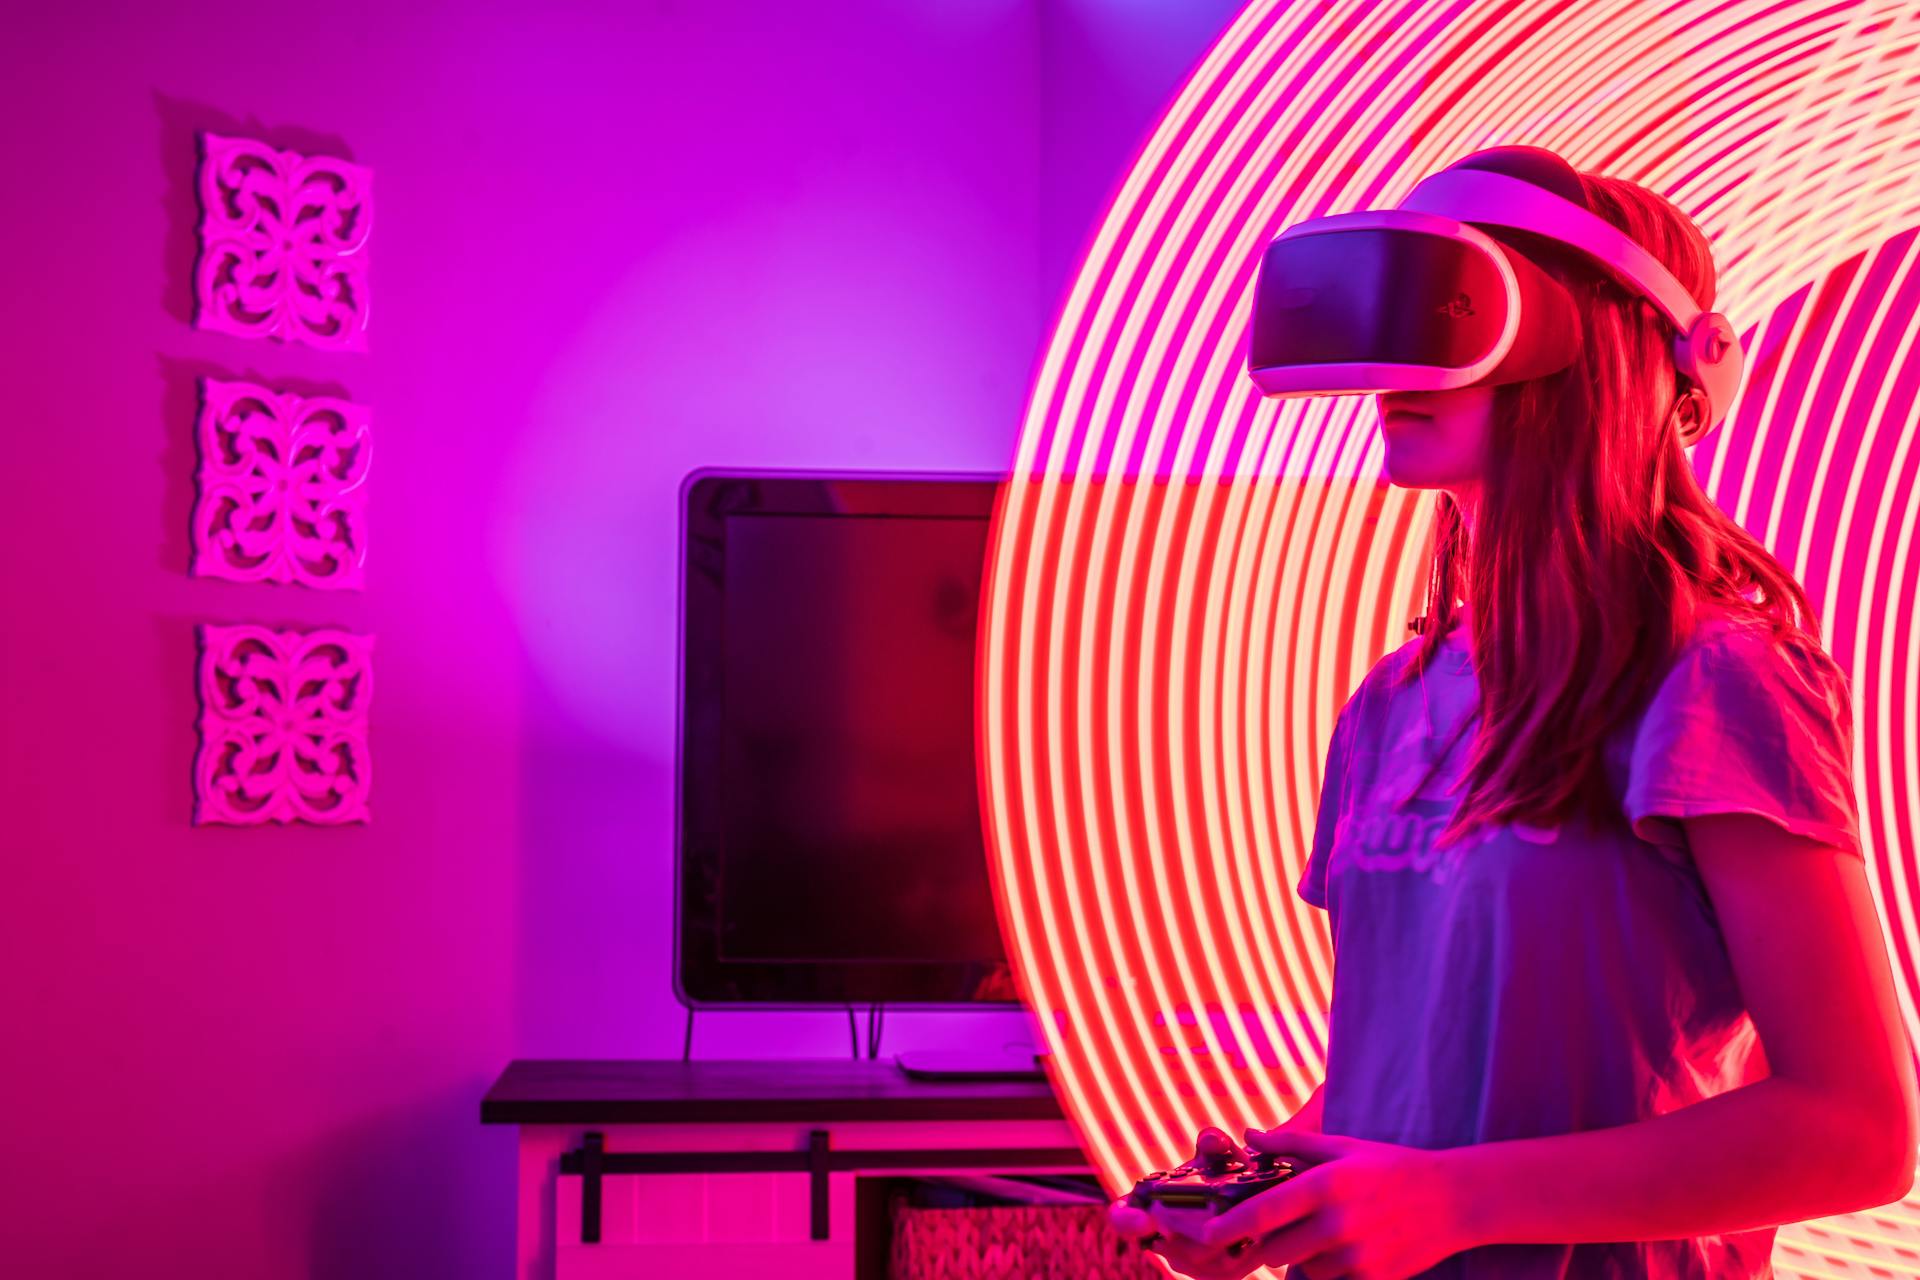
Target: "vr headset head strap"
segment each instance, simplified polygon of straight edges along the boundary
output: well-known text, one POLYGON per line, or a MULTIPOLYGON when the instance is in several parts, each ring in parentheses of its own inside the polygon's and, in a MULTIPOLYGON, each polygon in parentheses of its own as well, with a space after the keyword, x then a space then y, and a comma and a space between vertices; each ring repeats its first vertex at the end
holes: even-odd
POLYGON ((1535 179, 1475 166, 1476 161, 1509 158, 1538 174, 1540 165, 1528 153, 1550 158, 1556 168, 1574 172, 1557 156, 1537 148, 1513 147, 1486 151, 1422 179, 1397 206, 1401 210, 1427 213, 1459 221, 1524 231, 1578 248, 1627 287, 1647 298, 1675 329, 1674 356, 1677 372, 1704 392, 1709 408, 1704 418, 1681 430, 1683 446, 1696 442, 1723 419, 1738 388, 1745 358, 1737 335, 1724 315, 1702 309, 1670 271, 1642 246, 1584 206, 1584 201, 1555 193, 1535 179))

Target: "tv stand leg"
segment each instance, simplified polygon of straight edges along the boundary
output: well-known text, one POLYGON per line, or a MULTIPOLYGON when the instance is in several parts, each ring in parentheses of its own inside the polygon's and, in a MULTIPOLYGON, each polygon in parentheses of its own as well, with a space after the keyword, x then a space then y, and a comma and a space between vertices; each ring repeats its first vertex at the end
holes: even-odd
POLYGON ((598 1132, 590 1132, 584 1135, 581 1153, 582 1193, 582 1224, 581 1239, 583 1243, 597 1243, 601 1240, 603 1175, 604 1135, 598 1132))
POLYGON ((815 1240, 829 1239, 829 1170, 827 1158, 829 1135, 826 1130, 815 1129, 809 1132, 809 1168, 811 1187, 811 1237, 815 1240))

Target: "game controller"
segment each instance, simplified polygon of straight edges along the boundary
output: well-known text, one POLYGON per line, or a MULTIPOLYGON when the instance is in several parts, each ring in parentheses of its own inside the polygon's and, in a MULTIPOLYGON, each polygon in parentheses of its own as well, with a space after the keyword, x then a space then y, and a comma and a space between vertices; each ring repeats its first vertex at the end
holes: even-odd
MULTIPOLYGON (((1151 1172, 1137 1182, 1124 1199, 1136 1209, 1159 1209, 1158 1217, 1178 1223, 1183 1217, 1192 1219, 1191 1235, 1198 1236, 1208 1220, 1302 1172, 1294 1163, 1273 1153, 1242 1151, 1222 1129, 1208 1127, 1198 1136, 1195 1158, 1171 1170, 1151 1172)), ((1254 1243, 1251 1238, 1235 1242, 1226 1252, 1236 1258, 1254 1243)), ((1159 1238, 1156 1234, 1142 1243, 1150 1245, 1159 1238)))

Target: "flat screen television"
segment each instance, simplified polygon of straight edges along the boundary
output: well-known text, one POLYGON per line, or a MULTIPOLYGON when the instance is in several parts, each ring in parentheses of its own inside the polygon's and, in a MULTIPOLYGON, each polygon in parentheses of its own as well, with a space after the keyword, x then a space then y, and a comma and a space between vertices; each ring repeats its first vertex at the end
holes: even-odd
POLYGON ((699 470, 681 486, 681 615, 674 990, 687 1007, 941 1006, 1020 1003, 998 928, 981 819, 975 724, 976 637, 989 531, 1001 477, 985 475, 699 470))

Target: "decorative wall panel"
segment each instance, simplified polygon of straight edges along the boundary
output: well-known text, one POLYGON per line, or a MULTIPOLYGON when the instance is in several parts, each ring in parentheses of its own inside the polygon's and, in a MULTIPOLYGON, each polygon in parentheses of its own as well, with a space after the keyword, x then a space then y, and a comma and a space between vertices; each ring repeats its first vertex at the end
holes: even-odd
POLYGON ((195 274, 197 326, 244 337, 294 340, 325 349, 365 350, 368 313, 368 241, 372 220, 371 170, 333 157, 310 157, 247 140, 204 132, 198 184, 202 212, 200 255, 195 274))
POLYGON ((368 708, 372 693, 371 651, 374 637, 337 630, 277 631, 254 625, 202 625, 198 683, 201 706, 199 752, 195 767, 196 823, 244 824, 301 821, 324 824, 367 821, 371 769, 368 745, 368 708))
POLYGON ((372 444, 369 408, 334 397, 305 397, 246 382, 231 382, 204 378, 196 436, 199 449, 198 497, 193 516, 194 574, 251 582, 294 583, 320 589, 361 588, 366 548, 364 513, 372 444))

